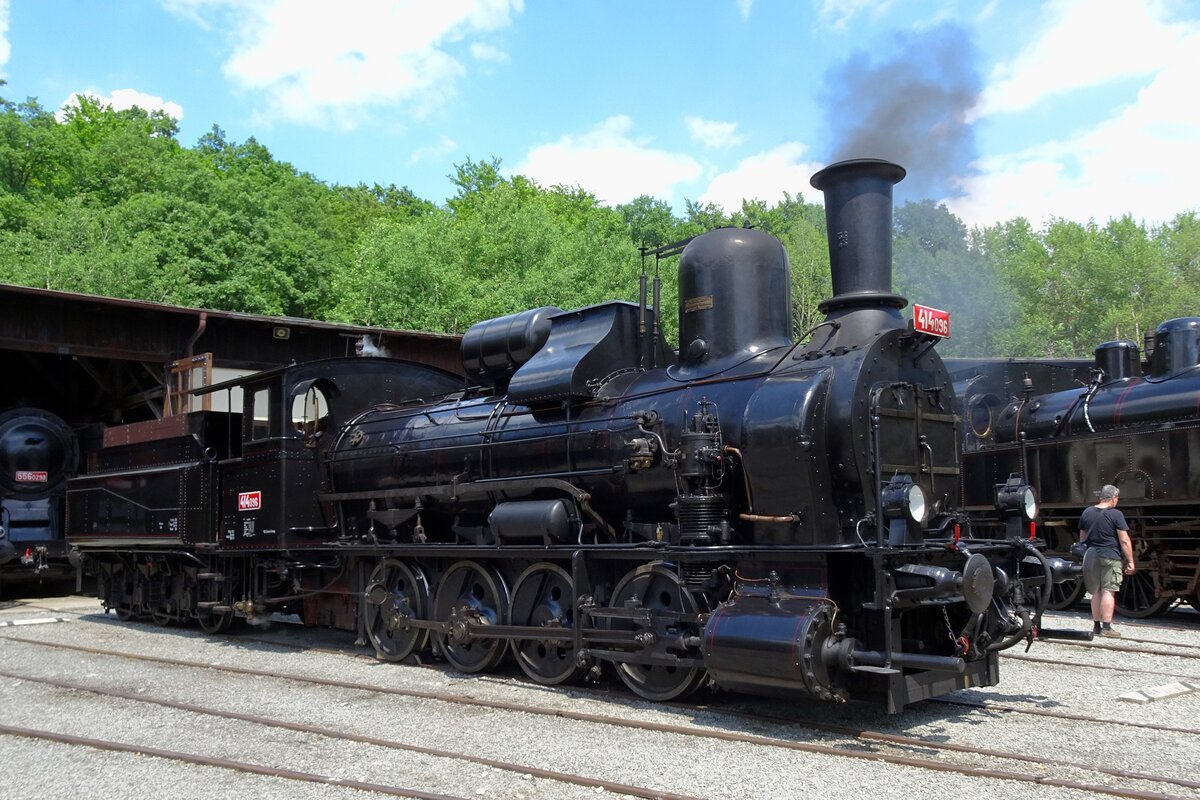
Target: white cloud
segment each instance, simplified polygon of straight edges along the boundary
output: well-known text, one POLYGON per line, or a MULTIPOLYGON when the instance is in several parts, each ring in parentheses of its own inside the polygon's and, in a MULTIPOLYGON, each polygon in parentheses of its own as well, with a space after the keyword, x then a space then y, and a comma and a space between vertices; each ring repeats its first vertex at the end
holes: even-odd
POLYGON ((470 47, 470 53, 476 60, 503 63, 507 63, 510 59, 508 54, 504 51, 492 45, 484 43, 473 43, 470 47))
POLYGON ((438 159, 455 151, 458 147, 457 143, 446 135, 441 135, 439 139, 436 143, 418 148, 414 150, 409 159, 409 163, 412 164, 422 161, 438 159))
POLYGON ((989 0, 983 8, 975 15, 973 20, 974 24, 979 25, 987 22, 991 19, 999 4, 1000 0, 989 0))
POLYGON ((579 186, 593 193, 604 203, 619 204, 644 194, 660 198, 673 198, 676 185, 700 178, 702 167, 693 157, 650 147, 648 140, 631 138, 633 123, 629 116, 619 115, 608 118, 583 134, 564 136, 555 142, 538 146, 530 150, 523 161, 514 168, 513 173, 528 176, 544 186, 558 185, 579 186))
POLYGON ((470 36, 510 26, 513 14, 523 10, 523 0, 439 0, 435 2, 401 2, 397 0, 344 0, 335 4, 322 0, 171 0, 168 8, 188 18, 210 24, 216 21, 233 29, 234 52, 222 67, 225 75, 243 89, 262 94, 265 101, 261 115, 264 122, 277 121, 352 129, 371 108, 403 105, 412 115, 423 116, 453 93, 456 82, 465 74, 465 67, 451 52, 470 36))
POLYGON ((158 96, 141 92, 131 88, 113 90, 110 97, 93 90, 86 90, 72 93, 63 101, 56 116, 61 120, 67 107, 78 106, 78 98, 85 95, 91 96, 102 105, 109 106, 118 111, 137 107, 149 112, 161 110, 179 122, 185 114, 181 105, 158 96))
POLYGON ((868 12, 877 17, 884 15, 894 0, 819 0, 818 14, 823 24, 836 30, 845 30, 853 18, 863 11, 868 12))
POLYGON ((736 132, 738 124, 734 122, 724 122, 708 120, 693 116, 687 116, 684 120, 692 139, 709 148, 725 148, 739 144, 743 141, 743 137, 736 132))
MULTIPOLYGON (((11 47, 8 36, 10 9, 10 5, 9 0, 0 0, 0 68, 5 67, 11 55, 11 47)), ((5 77, 6 73, 1 68, 0 70, 0 77, 5 77)))
POLYGON ((742 19, 749 19, 754 2, 754 0, 736 0, 737 7, 742 19))
POLYGON ((1200 105, 1192 101, 1200 68, 1200 31, 1193 25, 1178 24, 1163 40, 1172 43, 1159 52, 1154 74, 1132 102, 1092 129, 1014 153, 996 154, 977 163, 982 174, 961 183, 966 196, 946 201, 949 208, 969 225, 985 225, 1022 215, 1038 225, 1051 216, 1083 221, 1094 219, 1099 222, 1128 213, 1150 223, 1167 221, 1179 212, 1200 208, 1194 188, 1200 183, 1200 161, 1195 156, 1196 143, 1200 141, 1200 105))
POLYGON ((1164 6, 1157 0, 1054 0, 1045 6, 1046 27, 1011 62, 996 65, 973 117, 1026 109, 1055 94, 1102 84, 1115 79, 1154 74, 1163 62, 1164 56, 1178 48, 1187 32, 1185 26, 1168 24, 1164 6))
POLYGON ((740 210, 743 199, 756 199, 772 204, 782 200, 786 191, 794 197, 803 192, 812 197, 818 193, 810 187, 809 180, 824 164, 803 160, 807 147, 799 142, 788 142, 773 149, 744 159, 733 170, 717 175, 699 199, 703 203, 714 203, 729 212, 740 210))

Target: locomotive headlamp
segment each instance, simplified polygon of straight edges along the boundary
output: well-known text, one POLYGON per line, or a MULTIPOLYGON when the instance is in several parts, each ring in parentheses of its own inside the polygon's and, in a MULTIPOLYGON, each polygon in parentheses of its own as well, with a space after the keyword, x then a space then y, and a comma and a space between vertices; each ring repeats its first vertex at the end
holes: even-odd
POLYGON ((1027 521, 1032 521, 1037 517, 1039 506, 1035 491, 1018 476, 1012 476, 1005 484, 997 486, 996 497, 996 507, 1000 514, 1005 517, 1019 515, 1027 521))
POLYGON ((929 507, 924 490, 908 476, 897 476, 883 489, 883 506, 885 516, 892 519, 901 518, 923 526, 926 521, 929 507))

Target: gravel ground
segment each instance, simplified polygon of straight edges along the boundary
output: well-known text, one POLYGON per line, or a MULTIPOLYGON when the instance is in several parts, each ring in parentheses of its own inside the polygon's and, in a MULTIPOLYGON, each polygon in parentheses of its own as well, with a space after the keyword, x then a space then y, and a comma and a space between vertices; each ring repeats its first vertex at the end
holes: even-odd
MULTIPOLYGON (((1008 798, 1089 798, 1090 793, 749 744, 725 742, 345 688, 336 688, 52 649, 10 640, 19 637, 354 682, 361 686, 445 692, 472 698, 533 703, 543 707, 681 725, 696 725, 810 743, 1092 781, 1097 774, 912 747, 902 749, 805 729, 803 721, 830 722, 921 737, 930 743, 953 742, 1185 778, 1200 776, 1200 736, 923 703, 893 717, 855 705, 798 704, 701 693, 689 708, 646 704, 613 681, 598 688, 548 689, 522 681, 510 671, 480 677, 351 657, 350 635, 277 624, 269 631, 209 638, 192 629, 118 623, 90 598, 63 598, 0 606, 0 620, 67 616, 67 623, 0 628, 0 671, 49 678, 269 717, 717 800, 803 794, 833 798, 890 797, 955 798, 996 791, 1008 798), (249 641, 258 636, 343 650, 320 653, 249 641), (797 719, 797 724, 735 717, 730 710, 797 719)), ((614 794, 465 762, 237 721, 25 681, 0 680, 0 720, 9 724, 253 762, 320 774, 473 798, 614 798, 614 794)), ((0 772, 0 798, 54 798, 160 790, 176 797, 366 797, 365 792, 234 773, 227 770, 0 736, 2 763, 26 766, 0 772)), ((1168 683, 1171 678, 1127 672, 1131 667, 1200 677, 1200 659, 1136 654, 1040 642, 1030 654, 1109 667, 1094 670, 1003 659, 1001 684, 993 689, 956 692, 951 698, 1096 715, 1113 720, 1188 727, 1200 726, 1200 691, 1145 706, 1118 702, 1120 692, 1168 683)), ((1130 622, 1118 623, 1129 636, 1175 642, 1181 655, 1200 655, 1200 615, 1167 629, 1130 622)), ((1063 613, 1054 627, 1086 627, 1086 617, 1063 613)), ((1125 789, 1162 788, 1110 777, 1107 782, 1125 789)), ((1177 796, 1200 798, 1200 791, 1168 787, 1177 796)))

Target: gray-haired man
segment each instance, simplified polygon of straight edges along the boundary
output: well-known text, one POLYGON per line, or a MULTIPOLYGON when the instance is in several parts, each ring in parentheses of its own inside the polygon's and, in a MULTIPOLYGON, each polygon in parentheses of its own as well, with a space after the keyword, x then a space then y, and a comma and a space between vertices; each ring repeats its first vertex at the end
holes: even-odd
POLYGON ((1084 511, 1079 522, 1080 541, 1084 542, 1089 550, 1095 550, 1100 561, 1099 584, 1091 599, 1091 607, 1095 634, 1111 637, 1121 637, 1111 626, 1115 602, 1115 594, 1120 588, 1124 575, 1132 575, 1136 570, 1127 522, 1123 514, 1115 508, 1119 499, 1119 491, 1114 485, 1105 485, 1100 490, 1098 503, 1084 511))

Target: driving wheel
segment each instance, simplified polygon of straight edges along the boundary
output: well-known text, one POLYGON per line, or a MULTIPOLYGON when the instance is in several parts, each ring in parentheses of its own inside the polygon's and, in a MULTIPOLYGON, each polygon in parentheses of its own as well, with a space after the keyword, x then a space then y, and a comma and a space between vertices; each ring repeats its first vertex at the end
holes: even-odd
POLYGON ((613 629, 637 631, 642 634, 651 634, 660 645, 645 654, 647 663, 626 662, 615 665, 619 677, 635 693, 649 700, 666 701, 684 697, 695 691, 702 683, 706 674, 704 668, 664 662, 674 657, 698 657, 696 653, 687 653, 681 645, 673 646, 669 642, 690 635, 698 635, 698 630, 688 622, 696 619, 699 610, 695 597, 682 584, 674 572, 656 564, 640 566, 627 574, 616 587, 611 604, 615 608, 640 608, 649 611, 651 622, 649 628, 635 620, 612 619, 613 629))
POLYGON ((1125 576, 1116 597, 1115 608, 1118 614, 1130 618, 1141 619, 1153 616, 1164 610, 1169 604, 1171 600, 1158 596, 1156 579, 1152 570, 1140 568, 1134 574, 1125 576))
POLYGON ((513 587, 510 618, 513 625, 539 627, 555 633, 568 634, 568 638, 538 639, 512 639, 512 651, 521 669, 533 680, 543 685, 558 685, 578 678, 583 670, 576 662, 572 641, 569 637, 573 625, 574 595, 572 579, 560 566, 548 563, 537 563, 525 570, 518 578, 513 587))
POLYGON ((1052 586, 1048 608, 1054 610, 1065 610, 1073 608, 1081 599, 1084 593, 1084 584, 1082 579, 1076 578, 1057 583, 1052 586))
POLYGON ((427 579, 419 565, 410 565, 395 559, 387 558, 380 561, 372 573, 365 592, 364 617, 366 632, 379 658, 389 661, 400 661, 422 648, 427 640, 427 630, 409 625, 412 620, 423 619, 429 606, 429 587, 427 579))
POLYGON ((457 670, 469 673, 483 672, 496 666, 504 657, 508 643, 504 638, 484 638, 474 635, 475 629, 493 625, 505 625, 508 619, 509 593, 503 578, 495 568, 487 564, 471 561, 461 561, 452 565, 443 575, 438 585, 433 610, 435 619, 448 624, 449 631, 435 636, 438 648, 457 670))

